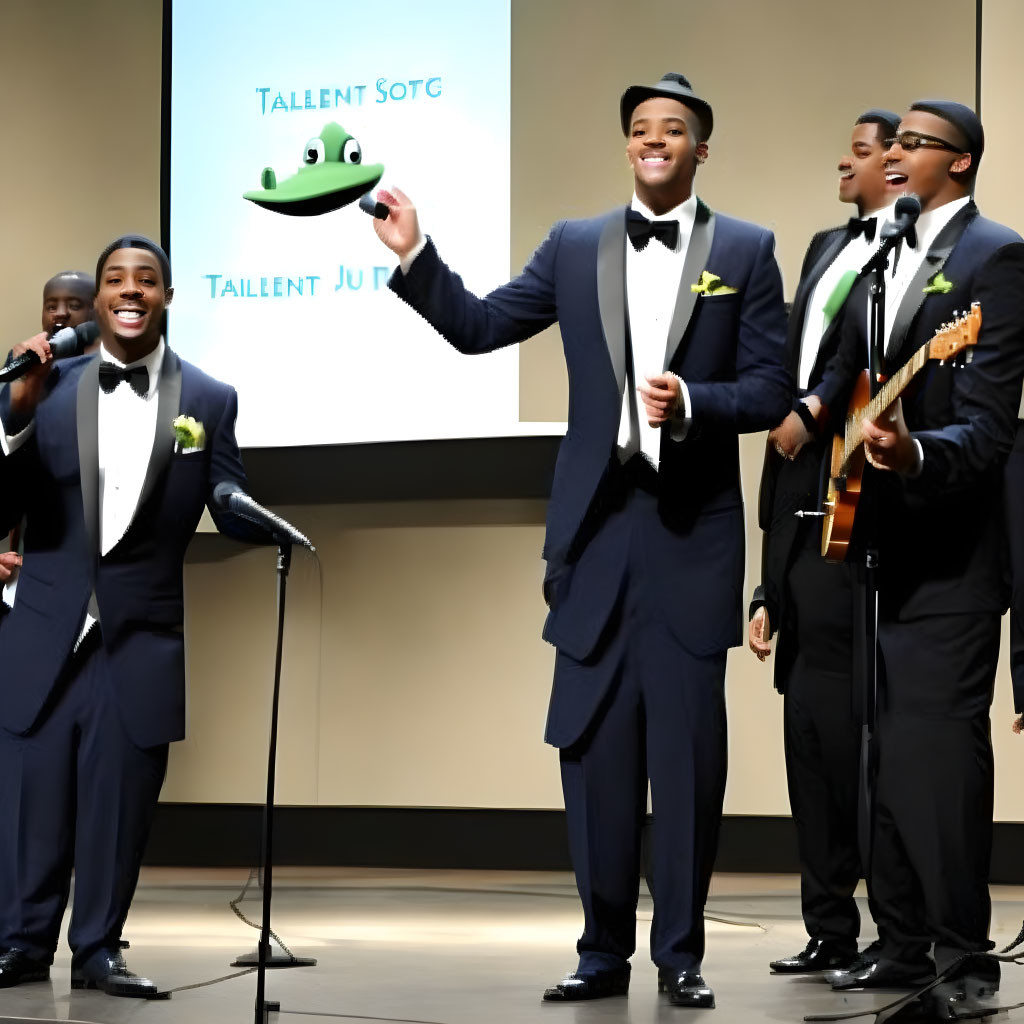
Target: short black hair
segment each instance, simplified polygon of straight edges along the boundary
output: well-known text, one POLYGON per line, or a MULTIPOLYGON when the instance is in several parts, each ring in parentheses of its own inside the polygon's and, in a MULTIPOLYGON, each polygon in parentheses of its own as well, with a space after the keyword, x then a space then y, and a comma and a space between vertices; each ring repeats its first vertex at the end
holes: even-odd
POLYGON ((162 247, 145 236, 137 234, 127 234, 119 237, 110 243, 101 253, 97 263, 96 272, 96 282, 100 281, 105 264, 112 253, 120 249, 133 248, 148 250, 156 256, 161 268, 165 289, 169 289, 171 285, 171 272, 169 260, 162 247))
POLYGON ((985 139, 981 120, 973 109, 956 101, 937 99, 923 99, 911 104, 910 110, 930 113, 943 119, 957 129, 966 144, 963 151, 971 155, 971 167, 960 175, 953 175, 969 182, 974 180, 984 151, 985 139))
POLYGON ((869 108, 856 119, 855 125, 870 123, 877 125, 878 141, 882 142, 897 135, 900 120, 900 116, 895 112, 882 108, 869 108))

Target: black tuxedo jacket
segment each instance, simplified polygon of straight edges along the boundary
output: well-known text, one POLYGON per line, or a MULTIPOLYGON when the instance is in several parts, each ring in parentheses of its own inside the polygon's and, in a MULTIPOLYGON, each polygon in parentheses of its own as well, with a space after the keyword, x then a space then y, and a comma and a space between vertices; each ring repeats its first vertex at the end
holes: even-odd
MULTIPOLYGON (((778 634, 774 665, 775 688, 784 693, 797 651, 791 599, 786 580, 799 546, 807 542, 807 531, 820 531, 820 520, 796 517, 795 512, 815 510, 818 505, 825 446, 821 441, 806 444, 794 461, 790 462, 779 456, 771 445, 767 445, 759 493, 758 518, 763 534, 761 583, 754 590, 751 613, 762 604, 766 606, 772 631, 778 634)), ((798 381, 801 344, 809 300, 822 276, 848 242, 850 235, 845 225, 819 232, 812 239, 805 254, 788 322, 784 363, 794 382, 798 381)), ((848 309, 849 296, 824 331, 808 382, 807 392, 813 394, 837 348, 844 315, 848 309)), ((800 398, 794 393, 794 404, 800 398)))
MULTIPOLYGON (((896 371, 943 325, 977 301, 982 306, 982 327, 966 367, 929 362, 903 394, 903 409, 908 428, 921 445, 924 459, 919 476, 911 477, 866 468, 863 500, 876 502, 882 612, 890 618, 909 620, 932 614, 1004 612, 1008 605, 1010 580, 1004 526, 1003 467, 1014 440, 1024 367, 1024 242, 1017 233, 980 215, 973 201, 955 215, 936 240, 898 310, 886 354, 887 372, 896 371), (924 291, 940 270, 951 287, 946 293, 924 291)), ((850 297, 854 314, 845 318, 840 346, 817 393, 828 404, 833 403, 867 359, 867 287, 863 284, 850 297)), ((869 521, 859 510, 858 524, 869 521)))
POLYGON ((185 683, 182 592, 182 559, 207 502, 219 528, 242 539, 263 540, 251 526, 211 505, 212 489, 223 480, 246 484, 234 433, 238 397, 232 388, 211 378, 166 349, 159 382, 156 436, 145 481, 130 527, 109 554, 99 555, 98 449, 97 444, 98 356, 81 357, 63 363, 49 396, 37 407, 33 437, 9 457, 0 457, 0 532, 27 517, 24 557, 15 604, 0 633, 0 725, 17 734, 28 734, 45 714, 56 683, 75 645, 91 595, 95 593, 113 685, 127 732, 136 745, 146 747, 182 738, 185 728, 185 683), (172 422, 179 413, 194 416, 206 429, 206 449, 196 452, 175 451, 172 422))
MULTIPOLYGON (((663 363, 687 382, 693 420, 687 438, 674 442, 666 429, 661 440, 658 503, 664 531, 643 540, 650 548, 651 583, 657 590, 669 625, 688 649, 701 657, 740 643, 744 537, 737 434, 774 425, 789 407, 790 383, 781 362, 785 322, 780 279, 769 231, 716 213, 699 203, 663 363), (732 294, 700 295, 692 290, 704 269, 719 276, 732 294)), ((600 529, 605 493, 614 474, 616 444, 626 372, 625 207, 596 218, 557 223, 519 276, 482 299, 467 292, 460 278, 443 264, 431 242, 404 275, 397 271, 389 285, 461 352, 481 353, 523 340, 558 321, 569 377, 568 431, 560 447, 548 510, 544 555, 547 562, 545 589, 551 607, 544 634, 558 649, 578 661, 588 658, 596 647, 621 589, 630 538, 600 529)), ((580 734, 601 695, 598 691, 585 702, 552 700, 547 740, 562 747, 580 734)))

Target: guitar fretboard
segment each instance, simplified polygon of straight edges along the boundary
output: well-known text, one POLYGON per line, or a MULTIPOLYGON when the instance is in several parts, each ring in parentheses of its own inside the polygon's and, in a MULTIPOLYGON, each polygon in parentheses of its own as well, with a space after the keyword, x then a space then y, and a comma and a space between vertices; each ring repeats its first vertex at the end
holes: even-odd
POLYGON ((844 445, 841 466, 841 474, 845 475, 849 467, 849 459, 864 440, 862 425, 864 419, 875 420, 896 400, 912 379, 926 364, 930 357, 931 339, 915 352, 911 359, 887 380, 871 400, 848 416, 844 431, 844 445))

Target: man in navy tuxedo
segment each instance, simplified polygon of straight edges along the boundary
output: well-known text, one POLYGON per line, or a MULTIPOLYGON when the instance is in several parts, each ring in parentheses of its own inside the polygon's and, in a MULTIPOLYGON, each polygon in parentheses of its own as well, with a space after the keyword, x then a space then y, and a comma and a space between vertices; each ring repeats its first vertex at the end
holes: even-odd
MULTIPOLYGON (((970 108, 956 102, 928 99, 912 104, 886 154, 886 175, 891 194, 917 193, 922 211, 914 234, 888 269, 883 371, 892 375, 939 330, 976 301, 981 307, 981 331, 965 367, 929 360, 902 397, 876 419, 863 424, 867 460, 858 525, 871 524, 879 561, 879 678, 871 883, 882 944, 877 963, 834 977, 834 988, 874 988, 916 984, 968 954, 989 951, 990 900, 988 886, 993 810, 993 769, 989 714, 998 653, 1001 616, 1010 601, 1004 529, 1004 466, 1014 439, 1024 366, 1024 245, 1018 233, 982 217, 970 196, 985 143, 981 122, 970 108)), ((817 393, 825 405, 833 405, 867 353, 867 289, 863 286, 849 298, 860 315, 846 317, 839 349, 817 393)), ((998 988, 998 964, 967 961, 963 976, 932 1010, 941 1020, 953 1017, 958 1002, 998 988)))
POLYGON ((713 111, 681 75, 668 74, 653 86, 631 86, 621 98, 620 117, 636 187, 632 203, 590 220, 558 222, 519 277, 481 299, 470 294, 419 230, 415 209, 404 194, 383 194, 390 216, 374 223, 380 237, 402 260, 390 286, 461 352, 481 353, 524 340, 558 321, 570 380, 569 427, 559 453, 547 515, 545 595, 550 609, 543 635, 558 649, 545 739, 559 748, 572 858, 585 917, 576 970, 544 994, 549 1001, 623 995, 629 984, 648 779, 657 823, 653 839, 654 903, 650 953, 659 970, 659 988, 680 1006, 714 1006, 714 995, 701 976, 704 942, 703 911, 719 832, 726 766, 724 679, 727 648, 741 643, 744 540, 737 434, 775 425, 789 407, 790 386, 781 362, 785 322, 780 279, 769 231, 710 211, 691 191, 697 166, 707 158, 713 111))
POLYGON ((98 261, 95 313, 102 334, 100 355, 78 357, 52 367, 45 332, 14 348, 15 355, 33 350, 41 362, 0 398, 0 530, 27 519, 17 599, 0 632, 0 802, 16 840, 0 850, 0 987, 48 978, 74 866, 75 894, 68 939, 73 953, 71 987, 95 987, 116 995, 153 997, 157 986, 129 972, 118 949, 167 762, 168 743, 185 735, 185 691, 182 591, 182 559, 206 502, 220 528, 249 540, 255 533, 211 503, 216 483, 246 481, 234 435, 236 392, 179 359, 163 341, 164 311, 172 296, 170 268, 161 247, 140 236, 124 236, 108 246, 98 261), (180 414, 199 421, 187 440, 177 439, 173 423, 180 414))
POLYGON ((856 957, 860 918, 853 892, 861 876, 858 823, 861 732, 856 707, 853 628, 856 582, 852 564, 829 564, 820 556, 821 522, 795 513, 817 509, 822 463, 828 450, 829 434, 822 437, 804 399, 814 390, 836 348, 850 290, 873 251, 891 199, 886 193, 883 140, 895 135, 900 117, 887 110, 869 109, 853 125, 850 153, 839 162, 839 199, 857 205, 858 215, 842 226, 816 233, 807 250, 789 319, 785 360, 797 386, 791 412, 769 435, 760 489, 759 521, 764 533, 761 581, 752 600, 748 644, 761 661, 772 653, 772 633, 779 635, 774 685, 785 696, 784 731, 788 787, 801 865, 801 910, 810 941, 802 952, 771 962, 774 974, 799 974, 851 967, 856 957))

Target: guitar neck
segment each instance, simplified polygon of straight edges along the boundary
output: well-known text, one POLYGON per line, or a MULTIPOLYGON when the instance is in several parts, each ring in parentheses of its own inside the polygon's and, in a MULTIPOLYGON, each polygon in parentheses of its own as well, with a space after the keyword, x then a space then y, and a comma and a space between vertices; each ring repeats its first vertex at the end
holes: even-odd
POLYGON ((874 421, 897 399, 913 378, 926 364, 930 357, 931 339, 917 350, 911 358, 896 373, 889 377, 870 401, 850 414, 845 422, 842 467, 844 472, 848 467, 850 458, 863 441, 862 421, 866 419, 874 421))

